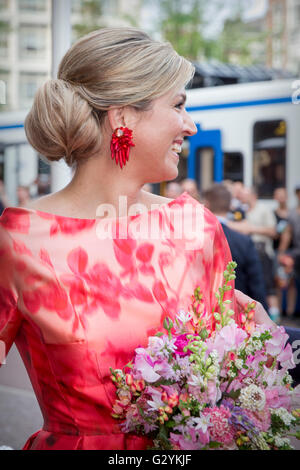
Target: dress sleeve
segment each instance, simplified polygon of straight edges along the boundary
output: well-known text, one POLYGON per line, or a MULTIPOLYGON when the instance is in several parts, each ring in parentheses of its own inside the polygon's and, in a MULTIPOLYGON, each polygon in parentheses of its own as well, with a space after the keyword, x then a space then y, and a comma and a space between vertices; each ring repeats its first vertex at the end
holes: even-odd
MULTIPOLYGON (((227 265, 232 259, 231 252, 225 235, 220 223, 216 218, 216 227, 213 245, 213 254, 211 276, 211 304, 213 312, 218 312, 219 310, 218 302, 215 295, 225 282, 224 275, 227 265)), ((229 304, 228 308, 233 309, 235 313, 234 319, 239 326, 240 324, 240 314, 235 298, 235 291, 234 293, 235 284, 233 280, 228 283, 233 288, 225 293, 224 300, 231 300, 231 304, 229 304)))
POLYGON ((19 329, 21 322, 21 316, 17 306, 17 294, 14 279, 14 264, 13 262, 11 242, 9 240, 9 235, 0 223, 0 366, 5 363, 5 359, 14 341, 19 329))

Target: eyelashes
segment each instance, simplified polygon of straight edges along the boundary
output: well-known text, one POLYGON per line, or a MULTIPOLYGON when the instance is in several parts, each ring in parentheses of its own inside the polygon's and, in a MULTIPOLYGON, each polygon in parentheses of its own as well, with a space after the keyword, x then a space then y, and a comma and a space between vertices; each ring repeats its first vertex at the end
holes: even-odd
POLYGON ((184 103, 183 101, 175 105, 175 108, 182 109, 184 107, 185 103, 185 101, 184 103))

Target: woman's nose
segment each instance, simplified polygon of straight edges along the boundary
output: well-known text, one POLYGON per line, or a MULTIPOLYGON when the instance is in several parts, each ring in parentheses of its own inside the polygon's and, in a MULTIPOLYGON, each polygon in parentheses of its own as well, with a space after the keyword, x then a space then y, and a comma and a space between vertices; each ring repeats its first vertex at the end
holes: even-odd
POLYGON ((187 136, 191 136, 197 133, 197 128, 194 122, 189 114, 185 110, 185 132, 187 136))

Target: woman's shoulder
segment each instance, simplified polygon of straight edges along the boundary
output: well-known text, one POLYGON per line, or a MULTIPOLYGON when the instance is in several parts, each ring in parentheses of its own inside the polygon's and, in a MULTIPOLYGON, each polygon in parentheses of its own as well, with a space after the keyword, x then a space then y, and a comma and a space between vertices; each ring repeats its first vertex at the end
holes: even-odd
POLYGON ((25 205, 21 207, 25 209, 30 209, 38 211, 43 211, 48 212, 55 211, 56 204, 55 203, 55 199, 53 194, 49 194, 51 195, 40 196, 42 197, 37 197, 28 201, 25 205))

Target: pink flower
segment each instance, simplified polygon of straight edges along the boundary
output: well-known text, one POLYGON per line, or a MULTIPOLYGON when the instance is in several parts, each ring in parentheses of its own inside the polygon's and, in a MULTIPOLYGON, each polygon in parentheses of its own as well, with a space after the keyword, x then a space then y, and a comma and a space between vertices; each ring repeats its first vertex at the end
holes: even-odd
POLYGON ((211 380, 208 380, 207 385, 207 390, 208 400, 211 405, 211 406, 215 405, 217 401, 219 401, 222 396, 222 394, 219 387, 217 386, 215 381, 211 380))
POLYGON ((239 325, 235 323, 223 327, 219 332, 217 332, 214 338, 209 338, 206 342, 208 347, 207 351, 207 355, 215 349, 218 353, 220 358, 223 358, 224 354, 231 350, 240 348, 239 347, 242 343, 248 336, 246 332, 237 326, 239 325))
POLYGON ((291 403, 292 407, 299 407, 300 399, 300 384, 293 389, 293 391, 291 397, 291 403))
POLYGON ((189 341, 187 338, 187 334, 184 334, 177 336, 174 344, 176 347, 176 349, 175 354, 181 357, 184 356, 188 356, 192 354, 192 352, 191 350, 187 350, 187 352, 184 352, 184 347, 188 345, 189 341))
POLYGON ((292 348, 290 344, 287 344, 284 350, 279 354, 277 358, 283 368, 290 369, 295 367, 295 363, 293 357, 293 353, 292 348))
POLYGON ((139 372, 144 380, 149 383, 154 383, 162 377, 168 379, 172 376, 173 372, 172 367, 168 364, 167 360, 153 360, 146 350, 142 348, 136 348, 136 355, 134 364, 135 368, 135 372, 139 372))
POLYGON ((289 410, 291 406, 291 398, 289 395, 289 390, 283 386, 277 386, 270 389, 266 389, 265 392, 266 399, 266 403, 269 408, 278 408, 283 407, 289 410))
POLYGON ((249 410, 243 409, 243 414, 247 416, 253 423, 258 430, 265 432, 267 432, 270 427, 271 423, 271 415, 267 407, 265 407, 262 411, 258 412, 254 412, 249 410))
POLYGON ((262 362, 266 362, 267 358, 267 356, 263 353, 260 351, 256 351, 254 355, 251 355, 247 357, 246 364, 248 367, 255 370, 258 369, 259 363, 262 362))
POLYGON ((195 443, 194 443, 190 440, 185 439, 181 434, 170 433, 170 441, 173 447, 173 449, 180 450, 199 450, 199 444, 195 443))
POLYGON ((160 376, 155 370, 155 362, 151 359, 150 355, 147 354, 145 350, 140 349, 135 358, 135 369, 141 373, 143 379, 148 382, 152 383, 156 381, 160 378, 160 376))
POLYGON ((284 347, 288 339, 288 335, 285 332, 284 328, 282 327, 277 327, 271 332, 272 336, 272 339, 266 341, 265 346, 266 344, 266 350, 267 354, 269 354, 274 357, 280 354, 284 347))
POLYGON ((230 418, 231 414, 230 410, 222 405, 221 404, 220 408, 216 407, 210 408, 205 408, 202 412, 203 415, 209 415, 211 420, 212 426, 208 430, 211 440, 220 442, 227 445, 233 442, 235 434, 234 429, 228 420, 230 418))

